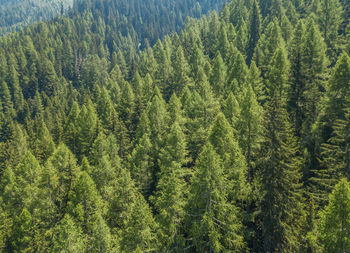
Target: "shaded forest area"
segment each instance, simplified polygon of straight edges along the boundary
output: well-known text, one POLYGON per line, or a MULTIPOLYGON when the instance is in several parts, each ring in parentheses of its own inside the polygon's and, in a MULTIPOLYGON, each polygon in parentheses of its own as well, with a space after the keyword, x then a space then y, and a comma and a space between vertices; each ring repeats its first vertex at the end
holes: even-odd
POLYGON ((349 2, 336 0, 233 0, 199 19, 187 18, 184 28, 180 28, 185 20, 180 13, 196 15, 215 7, 216 1, 203 1, 203 7, 185 8, 196 1, 160 1, 163 5, 150 0, 148 5, 142 1, 92 0, 76 2, 72 10, 62 17, 25 28, 19 32, 0 37, 0 251, 5 252, 286 252, 350 252, 350 236, 350 73, 349 2), (166 12, 170 13, 166 19, 152 19, 166 12))
POLYGON ((49 20, 59 15, 69 8, 73 6, 73 0, 10 0, 0 0, 0 35, 2 35, 10 32, 17 31, 21 28, 42 20, 49 20))

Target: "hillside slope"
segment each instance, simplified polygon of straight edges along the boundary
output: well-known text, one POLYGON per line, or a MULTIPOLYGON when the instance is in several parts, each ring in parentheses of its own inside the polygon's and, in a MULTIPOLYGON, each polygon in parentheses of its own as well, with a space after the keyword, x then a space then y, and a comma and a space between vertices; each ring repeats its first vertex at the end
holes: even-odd
MULTIPOLYGON (((197 19, 189 19, 182 29, 155 40, 154 45, 146 42, 161 36, 163 27, 175 27, 176 22, 169 18, 161 23, 149 16, 148 10, 136 10, 132 0, 128 8, 117 7, 119 0, 96 0, 77 3, 68 15, 32 26, 0 38, 0 252, 258 252, 349 252, 350 178, 349 140, 350 132, 350 52, 348 2, 335 0, 305 1, 301 0, 283 1, 232 0, 218 12, 214 11, 197 19), (134 19, 133 13, 155 27, 147 29, 134 19)), ((151 8, 158 5, 154 2, 150 7, 155 18, 163 10, 151 8)), ((165 0, 160 3, 180 3, 165 0)))

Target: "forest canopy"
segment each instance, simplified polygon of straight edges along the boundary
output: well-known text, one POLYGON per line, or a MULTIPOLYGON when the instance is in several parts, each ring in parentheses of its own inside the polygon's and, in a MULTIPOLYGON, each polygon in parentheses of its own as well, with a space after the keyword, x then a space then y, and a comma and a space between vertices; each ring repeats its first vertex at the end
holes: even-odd
MULTIPOLYGON (((219 1, 165 0, 157 1, 79 0, 61 16, 48 21, 38 23, 0 37, 0 252, 264 252, 350 252, 350 53, 349 20, 350 2, 338 0, 243 0, 219 1)), ((0 1, 0 10, 5 5, 0 1)))

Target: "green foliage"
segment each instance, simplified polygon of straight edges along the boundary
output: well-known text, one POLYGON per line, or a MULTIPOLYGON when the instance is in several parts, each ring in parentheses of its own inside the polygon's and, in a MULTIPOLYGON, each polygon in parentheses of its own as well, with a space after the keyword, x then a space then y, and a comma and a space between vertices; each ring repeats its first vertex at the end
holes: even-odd
POLYGON ((262 195, 260 205, 262 218, 263 236, 263 246, 264 252, 283 251, 281 252, 297 251, 299 247, 300 237, 300 223, 302 208, 301 184, 300 183, 301 176, 300 171, 300 159, 295 137, 293 134, 288 118, 287 112, 283 107, 284 105, 283 100, 277 93, 267 105, 265 118, 266 126, 264 132, 264 141, 262 144, 261 154, 263 154, 261 162, 259 166, 259 178, 261 186, 260 191, 262 195))
MULTIPOLYGON (((197 17, 222 4, 224 0, 177 1, 123 0, 77 0, 72 8, 58 18, 44 16, 53 20, 29 26, 18 32, 0 37, 0 251, 9 252, 269 252, 323 252, 333 252, 336 242, 344 242, 347 235, 334 232, 340 216, 335 211, 333 199, 326 196, 340 179, 349 176, 349 104, 350 60, 345 51, 349 49, 349 2, 334 0, 287 0, 256 1, 233 0, 222 8, 198 19, 187 17, 197 17)), ((32 11, 28 8, 16 16, 8 6, 20 6, 6 0, 0 0, 0 27, 32 11)), ((41 0, 32 5, 44 7, 41 0)), ((29 1, 21 1, 23 7, 29 1)))
POLYGON ((350 219, 350 186, 346 179, 342 179, 335 187, 329 197, 329 204, 325 208, 320 214, 320 219, 317 228, 317 237, 322 247, 322 252, 344 252, 349 251, 350 247, 349 235, 350 219))
POLYGON ((191 203, 188 213, 189 219, 189 230, 190 234, 193 239, 191 243, 194 248, 195 252, 220 252, 224 251, 241 252, 244 250, 245 246, 241 232, 242 226, 241 222, 237 219, 237 208, 231 203, 228 200, 227 178, 222 165, 222 161, 213 148, 211 144, 207 144, 199 157, 196 166, 190 189, 190 198, 188 203, 191 203))

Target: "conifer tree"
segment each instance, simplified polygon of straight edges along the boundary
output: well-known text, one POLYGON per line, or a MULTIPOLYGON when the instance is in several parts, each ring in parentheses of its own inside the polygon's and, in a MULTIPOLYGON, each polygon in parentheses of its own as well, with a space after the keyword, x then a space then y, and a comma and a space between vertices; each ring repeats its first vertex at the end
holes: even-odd
POLYGON ((30 144, 33 154, 37 157, 41 164, 44 164, 49 157, 54 151, 55 149, 55 145, 53 141, 52 137, 44 121, 38 117, 36 117, 34 121, 33 132, 32 141, 30 144))
POLYGON ((226 66, 221 56, 220 51, 215 57, 212 64, 212 71, 209 79, 214 91, 215 95, 218 97, 223 94, 224 94, 226 86, 227 67, 226 66))
POLYGON ((110 243, 110 232, 108 227, 104 223, 102 216, 106 211, 101 197, 99 194, 93 181, 86 172, 82 172, 79 178, 73 188, 69 196, 69 201, 67 209, 69 214, 72 216, 76 224, 82 227, 83 232, 88 235, 86 246, 88 250, 95 252, 108 252, 110 243))
POLYGON ((136 185, 145 196, 150 196, 151 186, 153 183, 153 170, 154 162, 152 158, 152 146, 151 142, 149 138, 149 134, 145 134, 141 136, 136 145, 130 156, 129 161, 130 165, 129 166, 131 175, 135 181, 136 185))
POLYGON ((327 53, 331 60, 335 62, 338 53, 339 43, 339 39, 338 35, 341 22, 342 24, 342 8, 339 0, 320 0, 320 8, 317 13, 319 27, 322 35, 326 43, 328 48, 327 53))
POLYGON ((97 122, 98 120, 95 109, 91 101, 89 100, 86 106, 84 104, 82 107, 78 116, 76 125, 78 130, 77 136, 78 150, 77 155, 80 160, 83 156, 87 156, 93 142, 96 137, 97 133, 97 122))
POLYGON ((77 140, 78 132, 77 125, 78 117, 80 112, 79 105, 75 102, 73 102, 69 113, 64 126, 64 141, 65 143, 75 155, 77 151, 78 153, 78 144, 77 140))
MULTIPOLYGON (((226 99, 226 100, 222 102, 222 108, 221 110, 222 112, 225 116, 228 122, 230 123, 231 127, 232 127, 236 126, 238 118, 240 114, 240 107, 238 102, 236 98, 231 91, 230 93, 226 99)), ((233 131, 236 132, 236 130, 237 129, 233 128, 233 131)))
POLYGON ((117 141, 113 135, 109 135, 107 136, 101 132, 93 143, 89 158, 92 166, 91 169, 91 174, 90 174, 94 181, 99 192, 103 198, 107 200, 111 198, 110 194, 112 193, 112 188, 115 182, 117 173, 120 171, 121 163, 118 153, 118 148, 117 141))
POLYGON ((313 185, 313 197, 321 203, 321 204, 326 203, 328 195, 341 178, 350 178, 350 149, 349 144, 350 124, 349 126, 350 112, 348 108, 345 115, 345 119, 338 119, 333 125, 333 132, 331 138, 325 143, 321 144, 321 157, 320 162, 322 167, 319 169, 314 171, 315 175, 312 179, 313 185))
POLYGON ((276 50, 280 47, 284 47, 285 43, 282 36, 280 27, 277 20, 275 19, 269 23, 266 28, 264 33, 261 37, 255 49, 253 59, 261 71, 262 76, 266 79, 266 74, 269 68, 271 61, 276 50))
POLYGON ((66 209, 68 201, 68 196, 76 181, 79 176, 79 169, 76 164, 76 160, 74 156, 68 148, 64 144, 60 144, 52 155, 48 160, 45 169, 42 183, 45 187, 46 194, 44 193, 57 206, 59 213, 58 215, 61 216, 63 211, 66 209))
POLYGON ((224 251, 239 252, 244 251, 245 245, 241 231, 242 225, 237 216, 237 209, 233 204, 228 201, 228 196, 229 192, 226 187, 227 181, 220 157, 216 153, 210 143, 204 146, 203 150, 196 163, 195 170, 190 189, 190 198, 188 203, 192 203, 188 206, 189 230, 191 238, 190 245, 195 252, 220 252, 224 251))
POLYGON ((291 85, 289 91, 289 108, 296 131, 297 136, 300 136, 300 132, 302 121, 302 110, 299 105, 301 102, 302 97, 305 86, 305 78, 303 74, 303 52, 304 46, 305 26, 302 20, 298 22, 298 23, 294 31, 293 38, 291 42, 290 63, 291 63, 290 74, 290 79, 291 85))
MULTIPOLYGON (((338 119, 344 119, 345 112, 345 108, 347 108, 348 103, 347 99, 349 92, 348 88, 348 84, 350 81, 350 58, 345 52, 339 59, 332 73, 326 88, 326 94, 325 94, 327 98, 324 110, 323 115, 321 115, 321 124, 325 124, 325 127, 330 128, 333 122, 334 122, 338 119)), ((328 136, 332 133, 331 132, 327 132, 328 136)), ((324 137, 327 138, 327 136, 324 137)))
MULTIPOLYGON (((283 85, 280 81, 286 82, 286 78, 273 78, 269 80, 270 84, 269 89, 270 99, 266 107, 264 138, 261 151, 264 155, 259 166, 259 174, 261 185, 260 193, 262 193, 260 205, 262 218, 263 252, 286 251, 295 251, 299 249, 300 233, 301 202, 300 181, 301 177, 300 170, 300 160, 295 138, 289 122, 287 113, 285 109, 285 93, 281 92, 283 85), (273 80, 278 81, 275 84, 273 80)), ((276 65, 271 68, 276 68, 284 65, 276 65)), ((275 71, 271 72, 280 73, 284 70, 275 71)))
POLYGON ((1 197, 0 199, 0 251, 3 252, 5 251, 6 245, 8 238, 11 233, 12 221, 9 217, 9 215, 7 211, 2 207, 3 205, 1 197))
POLYGON ((168 108, 169 119, 169 123, 168 125, 170 126, 176 122, 179 124, 181 128, 183 127, 185 123, 184 114, 182 107, 182 104, 180 100, 176 94, 174 93, 171 97, 169 101, 168 108))
POLYGON ((234 91, 232 92, 238 93, 245 84, 246 83, 246 79, 248 75, 248 68, 245 62, 243 55, 239 52, 236 53, 233 64, 229 68, 229 72, 227 80, 229 86, 229 90, 234 91))
POLYGON ((249 34, 248 38, 249 38, 247 46, 247 54, 246 52, 247 58, 247 64, 250 65, 251 61, 252 60, 256 45, 257 45, 260 38, 261 32, 261 18, 259 6, 257 1, 255 0, 253 2, 252 8, 250 12, 249 27, 249 34))
POLYGON ((321 252, 346 252, 350 250, 350 240, 349 242, 350 234, 349 235, 350 227, 350 186, 346 179, 342 179, 335 187, 329 197, 329 204, 325 208, 320 214, 320 219, 318 223, 316 234, 319 241, 321 245, 321 252))
POLYGON ((240 103, 240 114, 237 121, 235 125, 237 128, 237 134, 241 149, 246 158, 248 169, 248 178, 250 181, 254 177, 253 173, 253 169, 255 166, 254 161, 257 157, 257 152, 258 152, 260 143, 262 139, 263 125, 263 109, 259 104, 253 89, 249 84, 246 88, 245 86, 241 95, 242 97, 240 103))
POLYGON ((54 229, 53 241, 53 245, 50 251, 55 252, 82 252, 86 250, 86 239, 83 234, 80 227, 76 226, 73 219, 71 218, 69 214, 66 214, 60 222, 54 229))
POLYGON ((230 192, 228 196, 230 200, 236 201, 239 200, 243 200, 244 201, 249 191, 249 187, 247 187, 246 181, 247 169, 247 165, 244 156, 234 135, 231 127, 223 114, 219 113, 217 117, 210 130, 208 139, 211 144, 213 148, 219 156, 222 161, 222 166, 227 178, 226 184, 230 192))
POLYGON ((325 83, 328 77, 328 72, 327 67, 329 63, 328 59, 326 55, 326 46, 314 21, 311 19, 307 25, 306 29, 305 40, 302 58, 302 76, 304 76, 306 80, 304 93, 302 99, 304 101, 303 112, 305 121, 303 125, 302 133, 306 136, 311 130, 312 124, 314 124, 317 118, 316 118, 319 113, 319 111, 316 107, 320 100, 321 95, 325 88, 325 83))
POLYGON ((3 81, 0 86, 0 102, 2 106, 2 111, 6 117, 7 117, 11 118, 15 116, 15 111, 13 107, 12 99, 9 88, 8 87, 5 81, 3 81))
POLYGON ((160 226, 160 241, 164 250, 170 249, 175 250, 180 250, 182 245, 183 236, 181 232, 181 227, 183 224, 185 200, 187 188, 186 183, 184 179, 187 173, 183 166, 185 163, 186 147, 185 137, 177 121, 172 126, 167 136, 164 148, 161 150, 160 159, 160 167, 159 180, 157 185, 155 194, 152 200, 157 211, 156 219, 160 226))
POLYGON ((132 127, 135 120, 135 96, 132 88, 129 82, 124 82, 121 86, 121 97, 120 104, 118 110, 120 116, 130 133, 133 131, 132 127))
POLYGON ((251 62, 247 79, 247 82, 250 84, 254 91, 256 95, 258 101, 261 105, 266 99, 266 88, 263 82, 263 80, 261 76, 261 73, 259 69, 256 65, 255 62, 251 62))
POLYGON ((33 220, 30 212, 25 208, 23 208, 22 212, 15 219, 12 238, 11 239, 11 249, 15 252, 32 252, 34 251, 32 243, 33 243, 33 220))
POLYGON ((181 94, 183 88, 191 83, 191 79, 189 78, 190 72, 190 68, 186 59, 184 55, 184 51, 181 45, 173 52, 172 59, 172 71, 173 71, 171 79, 170 90, 165 92, 165 96, 170 98, 170 97, 174 92, 179 95, 180 94, 181 94))

